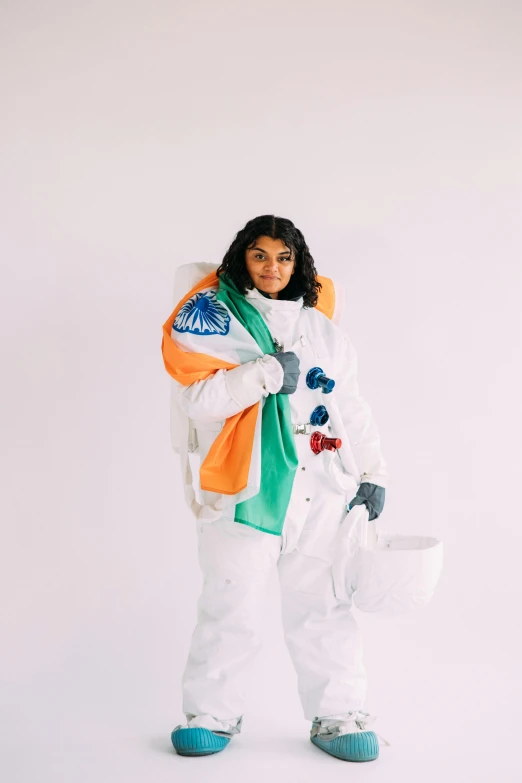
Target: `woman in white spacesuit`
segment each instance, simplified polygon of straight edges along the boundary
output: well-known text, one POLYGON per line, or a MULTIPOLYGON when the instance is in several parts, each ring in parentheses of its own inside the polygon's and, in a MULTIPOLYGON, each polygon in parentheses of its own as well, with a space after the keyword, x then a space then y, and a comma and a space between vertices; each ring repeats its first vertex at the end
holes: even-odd
MULTIPOLYGON (((271 571, 276 566, 280 580, 284 637, 298 677, 298 690, 305 718, 312 720, 311 739, 318 748, 344 760, 367 761, 378 757, 378 735, 366 727, 376 718, 365 711, 366 681, 360 635, 350 604, 337 600, 331 570, 336 535, 351 506, 365 504, 372 520, 382 512, 388 475, 374 418, 358 391, 356 354, 349 338, 331 318, 335 306, 332 282, 319 276, 302 233, 288 219, 267 215, 250 220, 234 239, 213 279, 181 303, 165 326, 162 348, 166 367, 176 382, 176 402, 187 423, 188 451, 199 451, 200 464, 230 459, 194 478, 189 501, 197 517, 199 557, 204 583, 198 605, 198 616, 183 677, 183 711, 187 719, 170 734, 179 755, 199 755, 219 752, 240 729, 245 706, 241 687, 249 664, 260 650, 261 609, 271 571), (251 455, 246 450, 235 424, 251 417, 251 455), (234 471, 248 470, 248 478, 227 490, 224 485, 234 471), (186 359, 202 363, 180 370, 179 365, 186 359)), ((181 463, 186 474, 189 459, 181 463)))

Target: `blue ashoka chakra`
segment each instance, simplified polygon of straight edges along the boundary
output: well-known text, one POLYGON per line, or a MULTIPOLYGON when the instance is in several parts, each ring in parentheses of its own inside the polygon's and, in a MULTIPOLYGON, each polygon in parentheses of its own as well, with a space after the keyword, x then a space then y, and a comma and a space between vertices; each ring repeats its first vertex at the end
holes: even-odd
POLYGON ((230 327, 230 317, 225 306, 216 299, 215 291, 211 291, 196 293, 180 310, 175 319, 173 326, 174 330, 182 333, 187 332, 202 335, 219 334, 224 335, 228 334, 230 327))

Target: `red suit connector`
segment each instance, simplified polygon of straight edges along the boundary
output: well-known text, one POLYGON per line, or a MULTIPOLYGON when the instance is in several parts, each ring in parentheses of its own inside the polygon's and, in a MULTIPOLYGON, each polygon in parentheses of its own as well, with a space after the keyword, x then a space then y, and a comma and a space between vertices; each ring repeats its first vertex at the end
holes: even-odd
POLYGON ((341 447, 342 443, 341 438, 328 438, 325 434, 318 431, 312 433, 310 440, 310 445, 312 450, 316 455, 325 450, 335 451, 341 447))

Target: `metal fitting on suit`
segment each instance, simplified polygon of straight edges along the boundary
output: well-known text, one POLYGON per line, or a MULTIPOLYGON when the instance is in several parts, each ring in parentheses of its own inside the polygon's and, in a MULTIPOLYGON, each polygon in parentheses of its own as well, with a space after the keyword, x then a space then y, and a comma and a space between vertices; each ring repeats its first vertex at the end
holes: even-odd
POLYGON ((311 425, 316 426, 323 426, 327 423, 329 419, 329 415, 327 410, 324 405, 320 405, 315 408, 312 412, 310 417, 310 421, 311 425))
POLYGON ((314 453, 318 454, 324 450, 335 451, 341 447, 343 441, 339 438, 327 438, 326 435, 316 430, 311 436, 310 443, 311 448, 314 453))
POLYGON ((315 389, 319 388, 326 394, 331 392, 335 385, 335 381, 324 375, 322 368, 318 367, 314 367, 308 371, 306 378, 307 386, 311 389, 315 389))
POLYGON ((311 432, 311 426, 313 426, 309 423, 305 423, 301 424, 294 424, 292 425, 294 434, 304 434, 309 435, 311 432))

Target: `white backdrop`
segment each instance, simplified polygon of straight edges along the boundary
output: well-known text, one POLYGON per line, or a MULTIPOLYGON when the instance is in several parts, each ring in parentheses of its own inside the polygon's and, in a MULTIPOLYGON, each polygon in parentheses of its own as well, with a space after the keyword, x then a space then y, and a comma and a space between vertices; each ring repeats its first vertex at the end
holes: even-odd
POLYGON ((205 772, 219 780, 280 780, 353 779, 412 780, 516 781, 522 774, 515 732, 520 723, 520 493, 522 113, 522 8, 509 0, 348 1, 240 0, 45 2, 1 3, 2 413, 2 621, 1 656, 2 778, 17 781, 199 780, 205 772), (267 602, 265 649, 255 667, 243 733, 224 754, 198 761, 175 756, 169 734, 181 720, 180 679, 195 619, 199 580, 194 523, 183 503, 177 459, 169 443, 169 379, 161 360, 161 326, 171 312, 174 271, 183 262, 220 261, 237 231, 253 216, 269 213, 289 218, 303 231, 320 273, 337 277, 347 287, 346 325, 359 355, 361 389, 375 413, 392 479, 380 525, 388 530, 436 535, 445 542, 445 572, 432 605, 411 615, 385 620, 357 614, 364 631, 370 688, 367 709, 380 716, 375 728, 392 743, 374 764, 345 766, 312 747, 298 701, 295 676, 282 641, 276 582, 267 602))

